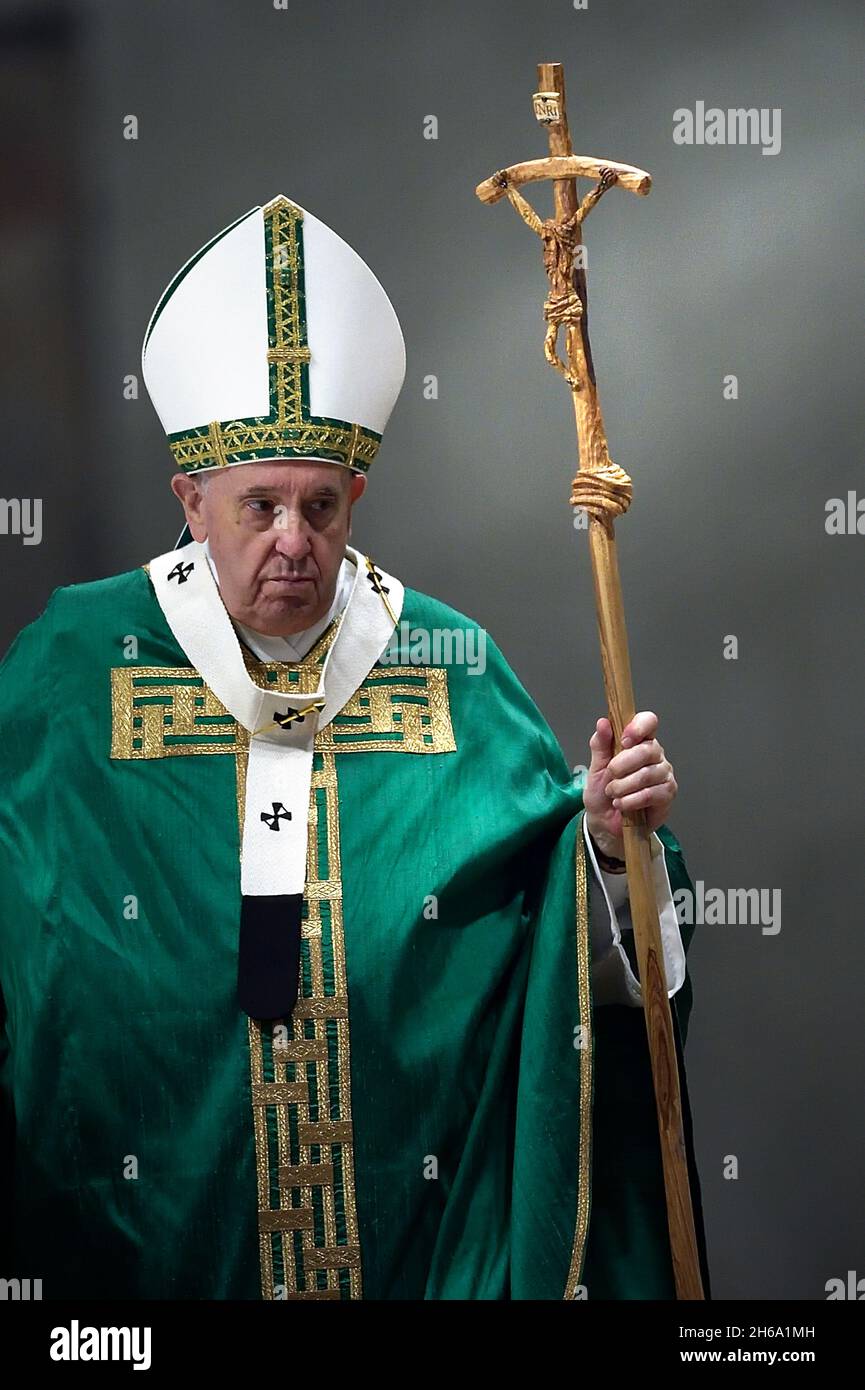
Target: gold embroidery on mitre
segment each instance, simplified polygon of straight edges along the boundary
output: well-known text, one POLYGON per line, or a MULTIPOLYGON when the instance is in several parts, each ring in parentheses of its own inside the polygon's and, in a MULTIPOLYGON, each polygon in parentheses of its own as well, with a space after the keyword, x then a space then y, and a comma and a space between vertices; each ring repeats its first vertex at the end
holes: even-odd
POLYGON ((223 444, 219 421, 212 421, 209 425, 209 438, 214 459, 218 467, 225 467, 228 465, 223 444))
POLYGON ((269 415, 211 422, 206 426, 169 434, 168 440, 177 468, 187 472, 279 457, 292 458, 321 457, 365 474, 378 451, 382 435, 355 422, 313 416, 310 409, 308 368, 311 356, 307 340, 302 233, 303 211, 281 195, 263 207, 268 325, 269 415))

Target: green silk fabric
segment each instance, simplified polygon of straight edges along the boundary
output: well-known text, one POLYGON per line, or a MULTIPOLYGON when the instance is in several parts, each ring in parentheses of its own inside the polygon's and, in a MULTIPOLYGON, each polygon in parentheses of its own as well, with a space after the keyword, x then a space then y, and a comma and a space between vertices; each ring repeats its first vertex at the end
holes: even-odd
MULTIPOLYGON (((234 752, 112 758, 111 668, 189 667, 168 628, 143 568, 111 579, 56 591, 42 616, 19 635, 0 669, 0 974, 5 1018, 2 1045, 5 1238, 0 1276, 42 1278, 44 1297, 184 1298, 563 1299, 582 1285, 588 1298, 673 1298, 661 1168, 642 1009, 590 1006, 577 888, 580 871, 596 892, 582 842, 582 798, 551 729, 489 638, 484 674, 446 667, 454 752, 340 749, 315 759, 320 776, 335 768, 335 789, 314 794, 320 878, 340 886, 319 905, 325 990, 338 995, 342 952, 348 1016, 304 1024, 304 1038, 327 1053, 327 1085, 301 1061, 275 1076, 270 1039, 264 1039, 260 1084, 311 1085, 310 1116, 351 1132, 350 1154, 337 1137, 330 1146, 333 1188, 307 1199, 300 1188, 280 1199, 278 1163, 297 1164, 298 1119, 276 1103, 259 1104, 249 1061, 254 1033, 235 1001, 240 896, 238 798, 234 752), (333 1272, 303 1245, 357 1247, 352 1268, 333 1272), (575 1041, 580 1027, 592 1030, 591 1066, 575 1041), (309 1223, 270 1233, 267 1221, 309 1223), (135 660, 125 659, 129 635, 138 639, 135 660)), ((475 626, 442 603, 407 589, 402 617, 418 630, 475 626)), ((679 846, 665 826, 660 831, 673 890, 691 886, 679 846)), ((684 1041, 691 998, 689 979, 671 1002, 684 1041)))

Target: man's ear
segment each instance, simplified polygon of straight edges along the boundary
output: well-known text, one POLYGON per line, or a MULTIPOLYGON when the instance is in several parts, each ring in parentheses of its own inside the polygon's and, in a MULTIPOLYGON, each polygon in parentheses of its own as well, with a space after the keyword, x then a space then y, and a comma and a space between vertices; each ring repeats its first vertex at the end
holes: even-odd
POLYGON ((207 528, 204 516, 204 489, 195 478, 182 473, 176 473, 171 480, 171 488, 183 507, 187 524, 194 541, 203 542, 207 537, 207 528))
POLYGON ((354 504, 362 495, 365 489, 367 480, 365 475, 357 473, 352 473, 349 488, 349 500, 348 519, 347 536, 350 537, 352 532, 352 508, 354 504))

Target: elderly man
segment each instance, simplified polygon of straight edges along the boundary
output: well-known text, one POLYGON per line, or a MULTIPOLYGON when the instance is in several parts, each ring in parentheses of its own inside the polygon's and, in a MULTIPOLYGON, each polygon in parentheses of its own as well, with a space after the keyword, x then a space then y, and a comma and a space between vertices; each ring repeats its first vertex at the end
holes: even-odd
POLYGON ((352 514, 405 375, 403 336, 385 292, 359 257, 320 221, 281 195, 227 227, 184 266, 161 298, 145 337, 143 372, 179 469, 172 482, 188 525, 177 548, 124 575, 56 591, 42 616, 19 635, 0 671, 4 798, 0 814, 0 972, 5 1012, 2 1076, 10 1166, 4 1277, 42 1278, 44 1297, 379 1299, 672 1298, 673 1287, 652 1089, 629 926, 621 815, 640 806, 648 812, 667 978, 681 1060, 691 989, 672 893, 690 884, 678 843, 663 823, 678 788, 651 711, 634 716, 615 757, 609 721, 597 720, 585 787, 575 784, 551 730, 490 639, 463 615, 403 585, 348 543, 352 514))

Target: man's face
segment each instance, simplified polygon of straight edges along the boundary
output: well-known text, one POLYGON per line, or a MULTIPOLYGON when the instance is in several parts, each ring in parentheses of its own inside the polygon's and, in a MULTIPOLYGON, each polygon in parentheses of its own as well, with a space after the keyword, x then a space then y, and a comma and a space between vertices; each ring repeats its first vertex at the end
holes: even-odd
POLYGON ((366 479, 337 464, 296 460, 237 465, 210 472, 204 484, 196 477, 176 474, 171 487, 183 504, 192 538, 207 541, 218 572, 221 597, 231 617, 265 635, 286 636, 309 627, 325 615, 332 603, 350 525, 351 507, 364 489, 366 479))

